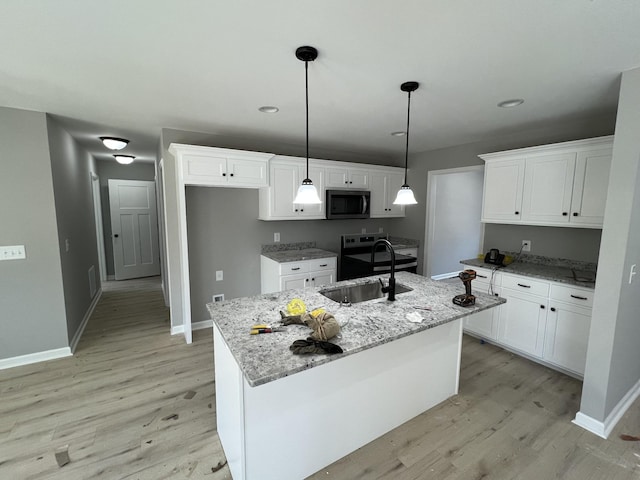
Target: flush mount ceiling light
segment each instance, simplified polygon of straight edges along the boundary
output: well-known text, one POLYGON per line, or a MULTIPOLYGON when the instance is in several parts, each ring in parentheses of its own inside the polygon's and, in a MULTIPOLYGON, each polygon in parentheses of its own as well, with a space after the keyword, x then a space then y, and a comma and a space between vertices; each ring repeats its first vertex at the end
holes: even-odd
POLYGON ((309 177, 309 112, 308 89, 308 62, 313 61, 317 58, 318 53, 316 48, 308 46, 301 46, 296 51, 296 57, 305 63, 305 94, 306 116, 306 176, 298 190, 295 198, 293 204, 318 204, 322 203, 317 191, 312 181, 309 177))
POLYGON ((407 183, 408 148, 409 144, 410 105, 411 93, 419 88, 419 82, 405 82, 400 87, 402 91, 408 93, 407 121, 406 136, 405 163, 405 172, 404 183, 401 187, 393 204, 398 205, 408 205, 417 204, 414 194, 407 183))
POLYGON ((128 155, 113 155, 117 162, 125 165, 130 164, 134 161, 135 157, 136 156, 128 155))
POLYGON ((505 108, 510 108, 518 106, 524 103, 524 99, 510 99, 501 102, 497 104, 498 107, 505 108))
POLYGON ((100 137, 100 139, 106 147, 112 150, 120 150, 126 147, 129 142, 129 140, 121 138, 113 137, 100 137))
POLYGON ((263 106, 258 108, 259 111, 265 113, 277 113, 279 110, 279 108, 275 106, 263 106))

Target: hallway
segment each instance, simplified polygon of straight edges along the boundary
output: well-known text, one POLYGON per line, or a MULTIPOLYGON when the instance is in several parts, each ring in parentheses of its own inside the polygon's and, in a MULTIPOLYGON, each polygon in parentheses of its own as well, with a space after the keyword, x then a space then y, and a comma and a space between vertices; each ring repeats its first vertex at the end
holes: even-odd
POLYGON ((104 283, 102 297, 90 319, 74 356, 57 360, 0 371, 0 479, 161 479, 204 478, 216 480, 230 478, 227 467, 218 469, 218 464, 225 462, 215 429, 215 409, 212 342, 210 329, 195 332, 193 345, 186 345, 182 336, 170 336, 168 310, 164 305, 158 277, 104 283), (56 462, 55 451, 67 445, 70 462, 62 468, 56 462))

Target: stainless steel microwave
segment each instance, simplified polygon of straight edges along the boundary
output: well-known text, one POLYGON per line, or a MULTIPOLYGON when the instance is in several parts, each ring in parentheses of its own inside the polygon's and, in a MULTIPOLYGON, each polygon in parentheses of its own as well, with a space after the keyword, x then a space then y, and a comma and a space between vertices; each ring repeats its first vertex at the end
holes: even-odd
POLYGON ((326 190, 326 219, 361 219, 370 217, 370 192, 361 190, 326 190))

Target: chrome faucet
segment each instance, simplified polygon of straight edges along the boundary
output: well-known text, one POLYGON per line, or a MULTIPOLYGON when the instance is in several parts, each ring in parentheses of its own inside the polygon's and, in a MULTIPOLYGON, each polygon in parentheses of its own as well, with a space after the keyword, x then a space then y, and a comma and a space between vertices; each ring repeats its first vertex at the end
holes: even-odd
POLYGON ((378 239, 374 244, 372 248, 371 259, 372 269, 374 265, 374 263, 377 244, 383 244, 390 253, 391 261, 391 270, 390 274, 389 283, 386 288, 380 278, 379 280, 382 286, 382 293, 388 293, 388 301, 395 301, 395 253, 393 248, 391 244, 388 240, 384 239, 378 239))

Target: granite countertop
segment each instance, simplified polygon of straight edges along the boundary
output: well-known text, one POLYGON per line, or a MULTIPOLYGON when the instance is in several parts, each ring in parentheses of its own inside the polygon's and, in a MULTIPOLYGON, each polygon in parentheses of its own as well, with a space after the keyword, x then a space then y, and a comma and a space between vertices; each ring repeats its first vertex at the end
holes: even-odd
POLYGON ((338 257, 337 253, 316 248, 306 248, 304 249, 286 250, 263 252, 262 255, 275 261, 281 263, 292 262, 304 260, 310 260, 323 258, 338 257))
POLYGON ((389 275, 376 276, 339 282, 330 286, 286 291, 207 304, 208 310, 249 384, 254 387, 342 358, 463 317, 469 314, 496 306, 506 301, 501 298, 485 294, 477 294, 475 307, 462 307, 452 304, 452 297, 465 292, 462 283, 453 285, 406 272, 397 272, 397 283, 412 287, 413 291, 396 295, 396 302, 390 302, 384 298, 354 304, 350 307, 342 307, 319 293, 320 289, 371 282, 377 282, 380 277, 386 282, 389 275), (341 346, 344 353, 336 355, 294 355, 288 348, 295 340, 306 338, 312 331, 304 325, 291 325, 284 327, 285 331, 266 334, 249 335, 250 327, 255 324, 263 323, 276 326, 280 319, 279 310, 285 310, 288 302, 294 298, 301 298, 310 310, 322 307, 334 315, 341 326, 341 333, 329 341, 341 346), (413 323, 406 318, 408 313, 419 314, 422 318, 421 323, 413 323))
POLYGON ((417 240, 406 238, 401 237, 389 236, 389 240, 392 245, 394 249, 403 248, 416 248, 419 246, 419 242, 417 240))
MULTIPOLYGON (((591 289, 595 289, 595 279, 596 275, 595 266, 591 264, 578 263, 574 265, 566 264, 558 264, 523 262, 514 262, 506 266, 498 268, 500 272, 520 275, 572 285, 591 289), (574 270, 578 281, 573 275, 574 270)), ((495 265, 485 263, 483 260, 475 258, 460 261, 460 263, 474 267, 494 269, 495 265)))

